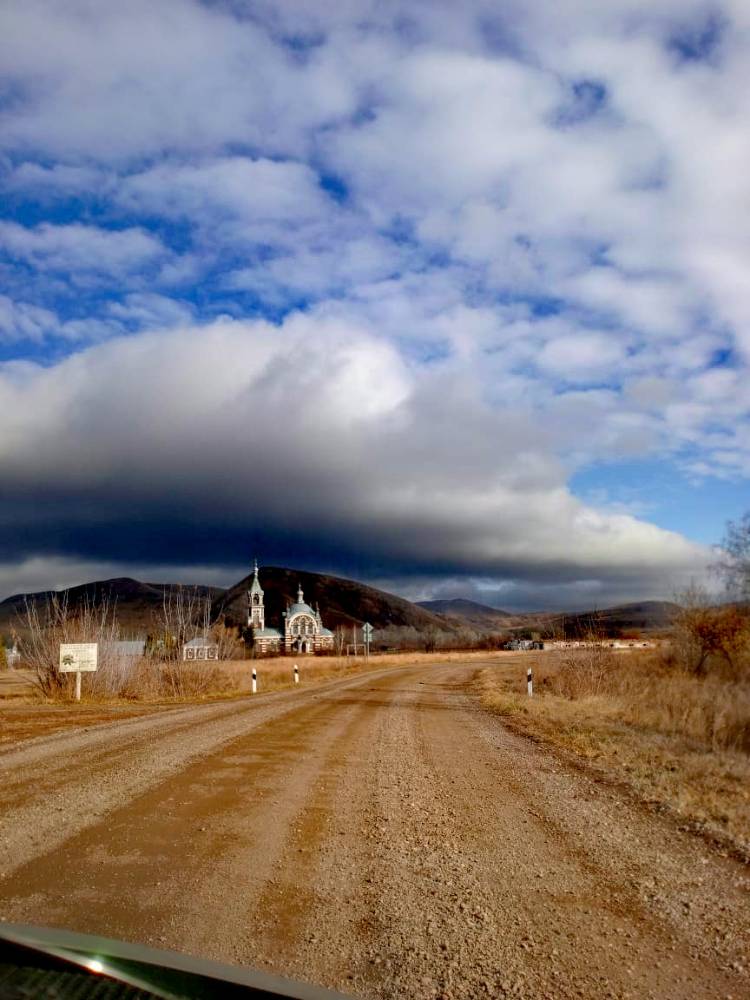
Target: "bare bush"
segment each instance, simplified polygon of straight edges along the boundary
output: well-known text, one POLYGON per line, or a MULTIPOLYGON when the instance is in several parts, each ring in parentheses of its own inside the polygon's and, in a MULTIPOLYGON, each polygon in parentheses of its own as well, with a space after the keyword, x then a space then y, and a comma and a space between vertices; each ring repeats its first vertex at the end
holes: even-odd
POLYGON ((23 645, 23 657, 36 676, 36 685, 45 697, 56 698, 70 696, 73 688, 72 675, 59 672, 59 648, 62 643, 97 643, 99 649, 98 670, 84 677, 84 689, 92 693, 114 695, 127 683, 129 666, 117 653, 115 645, 119 632, 112 604, 106 599, 95 605, 87 600, 72 610, 69 605, 67 592, 52 595, 43 602, 26 601, 23 625, 27 636, 23 645))
POLYGON ((575 699, 601 695, 611 687, 616 667, 615 656, 609 649, 599 646, 592 646, 572 651, 568 651, 562 656, 558 670, 552 676, 550 683, 552 690, 566 698, 575 699))
POLYGON ((714 605, 709 599, 707 594, 699 588, 694 587, 680 596, 681 610, 674 621, 670 633, 670 654, 673 666, 699 676, 716 673, 722 673, 734 681, 750 676, 750 612, 747 607, 735 604, 714 605))

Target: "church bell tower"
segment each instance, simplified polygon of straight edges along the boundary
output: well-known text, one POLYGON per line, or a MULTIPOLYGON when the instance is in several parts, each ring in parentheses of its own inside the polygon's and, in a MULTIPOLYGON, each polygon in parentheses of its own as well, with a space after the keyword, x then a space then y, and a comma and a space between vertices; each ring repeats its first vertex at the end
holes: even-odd
POLYGON ((255 630, 261 630, 265 628, 264 614, 264 593, 260 585, 258 577, 258 570, 257 559, 254 562, 254 576, 248 594, 248 626, 255 630))

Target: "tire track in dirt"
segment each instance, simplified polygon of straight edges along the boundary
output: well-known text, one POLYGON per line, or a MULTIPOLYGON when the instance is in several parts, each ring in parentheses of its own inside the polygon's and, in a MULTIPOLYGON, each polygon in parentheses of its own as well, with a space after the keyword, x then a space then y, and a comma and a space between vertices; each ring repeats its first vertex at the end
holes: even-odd
POLYGON ((103 933, 127 940, 167 943, 174 948, 231 958, 237 929, 221 931, 222 924, 234 923, 238 898, 246 904, 260 890, 283 843, 286 828, 302 806, 322 762, 316 748, 335 740, 349 724, 353 710, 342 711, 334 696, 306 701, 279 716, 259 721, 252 730, 193 762, 65 841, 62 846, 37 857, 0 882, 3 919, 37 922, 41 911, 47 923, 91 933, 103 933), (238 855, 243 859, 240 865, 231 862, 238 855), (247 866, 248 852, 255 863, 247 866), (207 924, 205 913, 214 913, 207 924))
POLYGON ((103 723, 86 732, 57 733, 0 754, 0 878, 45 850, 55 847, 133 797, 164 780, 167 776, 177 774, 183 767, 270 720, 327 697, 329 691, 366 684, 370 675, 324 683, 305 690, 261 695, 218 705, 193 706, 143 718, 103 723))
MULTIPOLYGON (((747 900, 737 885, 738 866, 717 858, 706 861, 721 887, 709 894, 704 880, 697 895, 703 909, 700 921, 666 920, 663 910, 651 907, 632 884, 632 852, 618 844, 618 835, 643 822, 619 798, 612 817, 610 802, 581 792, 581 781, 526 741, 508 736, 497 720, 478 710, 451 681, 451 671, 434 672, 419 694, 412 692, 413 708, 394 713, 389 747, 382 744, 391 766, 381 766, 380 818, 391 832, 388 850, 379 842, 381 880, 372 893, 372 917, 380 923, 382 983, 370 995, 388 997, 426 996, 652 997, 681 999, 746 995, 747 900), (732 944, 730 955, 702 939, 711 920, 723 925, 732 944), (602 842, 597 852, 591 844, 598 836, 602 842)), ((701 844, 687 840, 687 857, 668 853, 663 885, 670 879, 680 901, 701 844)), ((661 843, 641 860, 658 872, 661 843)))

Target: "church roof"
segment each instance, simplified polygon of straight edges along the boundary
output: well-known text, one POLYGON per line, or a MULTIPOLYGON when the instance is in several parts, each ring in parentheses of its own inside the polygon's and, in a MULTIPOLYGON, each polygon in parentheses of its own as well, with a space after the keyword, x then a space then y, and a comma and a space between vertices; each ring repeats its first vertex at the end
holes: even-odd
POLYGON ((298 602, 291 605, 287 613, 287 619, 299 614, 306 614, 315 617, 315 613, 309 605, 303 602, 301 603, 298 602))
POLYGON ((253 638, 281 638, 281 634, 277 629, 266 627, 267 628, 253 630, 253 638))
POLYGON ((331 636, 333 635, 332 631, 324 627, 321 627, 320 632, 321 635, 331 636))

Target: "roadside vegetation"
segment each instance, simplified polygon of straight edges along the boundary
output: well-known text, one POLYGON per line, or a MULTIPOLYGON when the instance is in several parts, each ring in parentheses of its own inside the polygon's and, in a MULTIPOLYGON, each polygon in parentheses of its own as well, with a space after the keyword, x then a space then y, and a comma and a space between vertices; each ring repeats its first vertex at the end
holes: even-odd
POLYGON ((317 656, 248 658, 238 632, 211 618, 211 601, 195 588, 177 586, 164 593, 162 608, 154 617, 141 654, 123 651, 115 604, 106 599, 69 606, 66 593, 53 594, 40 603, 28 602, 20 625, 22 658, 18 675, 28 677, 37 696, 48 702, 70 702, 74 695, 74 674, 59 671, 59 650, 62 643, 98 643, 98 670, 82 674, 82 700, 91 703, 180 701, 231 696, 250 692, 252 669, 258 671, 258 693, 294 686, 293 663, 299 663, 301 683, 323 681, 370 669, 457 658, 481 660, 491 655, 486 650, 425 652, 415 649, 373 654, 366 660, 361 649, 357 657, 343 653, 317 656), (215 647, 215 660, 183 660, 183 645, 198 636, 215 647))
POLYGON ((604 644, 527 656, 523 662, 534 669, 534 697, 527 697, 525 672, 517 666, 483 669, 477 673, 476 685, 484 705, 506 716, 509 726, 577 758, 596 763, 613 777, 626 781, 642 797, 658 807, 667 808, 750 857, 750 583, 750 516, 730 526, 720 569, 727 583, 727 603, 715 604, 695 588, 682 597, 682 609, 664 642, 655 651, 613 651, 604 644))
POLYGON ((123 650, 115 605, 105 598, 97 603, 85 602, 73 608, 69 607, 66 594, 54 594, 41 603, 28 602, 19 629, 23 632, 21 665, 31 673, 37 693, 47 700, 69 700, 73 695, 74 675, 59 671, 59 650, 62 643, 96 643, 98 647, 98 669, 82 677, 82 696, 88 700, 145 700, 193 698, 224 690, 228 682, 221 669, 221 660, 236 654, 238 644, 236 636, 210 617, 210 599, 200 596, 196 588, 176 587, 165 593, 162 609, 155 618, 140 655, 123 650), (183 661, 182 652, 185 643, 198 635, 216 648, 216 660, 183 661))

